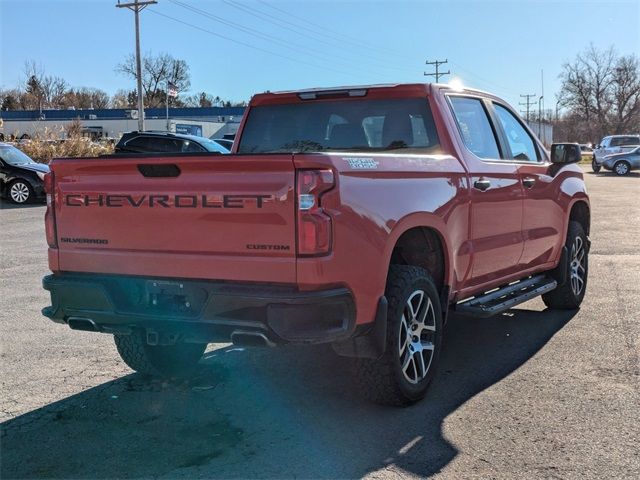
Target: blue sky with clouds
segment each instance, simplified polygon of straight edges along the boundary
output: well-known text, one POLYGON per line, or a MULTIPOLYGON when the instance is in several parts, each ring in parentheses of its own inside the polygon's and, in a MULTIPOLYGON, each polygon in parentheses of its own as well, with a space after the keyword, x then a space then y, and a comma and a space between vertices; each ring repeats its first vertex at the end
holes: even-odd
MULTIPOLYGON (((546 107, 553 108, 559 85, 557 77, 563 64, 592 43, 599 48, 615 47, 621 54, 640 53, 640 2, 460 1, 310 1, 207 0, 160 0, 141 14, 142 52, 165 52, 187 61, 191 68, 192 92, 204 90, 228 99, 247 100, 254 92, 335 85, 426 81, 424 60, 449 59, 444 68, 470 86, 492 91, 516 105, 520 93, 541 93, 541 70, 544 70, 546 107)), ((135 88, 132 81, 113 72, 115 65, 134 49, 133 13, 115 7, 116 0, 0 0, 0 87, 15 87, 21 80, 25 60, 35 60, 49 73, 64 77, 71 85, 97 87, 112 93, 121 88, 135 88)))

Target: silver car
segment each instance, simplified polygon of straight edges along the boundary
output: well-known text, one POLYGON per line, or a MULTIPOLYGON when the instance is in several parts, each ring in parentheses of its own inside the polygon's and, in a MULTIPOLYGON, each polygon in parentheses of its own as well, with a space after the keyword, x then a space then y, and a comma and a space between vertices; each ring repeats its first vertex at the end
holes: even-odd
POLYGON ((631 170, 640 169, 640 147, 636 147, 629 151, 605 156, 601 165, 606 169, 612 171, 618 175, 627 175, 631 170))
POLYGON ((605 137, 601 140, 600 144, 596 146, 593 152, 592 165, 593 172, 599 172, 605 157, 613 154, 624 153, 629 151, 640 145, 640 135, 634 134, 629 135, 613 135, 605 137))

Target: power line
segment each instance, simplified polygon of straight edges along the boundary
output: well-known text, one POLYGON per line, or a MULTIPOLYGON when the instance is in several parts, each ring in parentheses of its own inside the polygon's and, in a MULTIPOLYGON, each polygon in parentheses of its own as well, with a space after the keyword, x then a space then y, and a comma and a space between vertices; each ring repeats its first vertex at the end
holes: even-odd
POLYGON ((525 106, 526 109, 525 112, 527 124, 529 121, 530 106, 536 103, 535 101, 531 101, 531 98, 535 98, 537 94, 533 93, 535 94, 521 94, 520 97, 525 98, 525 103, 520 102, 519 105, 524 106, 525 106))
MULTIPOLYGON (((336 42, 333 37, 328 35, 315 33, 301 27, 297 24, 259 10, 254 8, 250 8, 231 0, 221 0, 224 3, 260 19, 268 22, 290 31, 307 39, 312 39, 318 42, 334 48, 340 48, 343 52, 345 46, 343 42, 336 42), (328 38, 333 41, 328 41, 321 37, 328 38)), ((360 57, 366 57, 380 63, 378 67, 407 72, 413 71, 413 69, 408 67, 402 67, 391 65, 387 62, 380 60, 378 56, 373 56, 360 52, 360 57)))
POLYGON ((308 20, 303 17, 296 15, 263 0, 258 0, 258 2, 269 8, 277 11, 290 17, 303 22, 310 26, 317 27, 314 29, 322 35, 329 36, 324 32, 331 32, 330 37, 338 36, 344 39, 352 45, 378 53, 384 51, 397 56, 400 56, 408 60, 414 60, 409 57, 392 50, 379 46, 372 47, 372 46, 360 41, 337 30, 326 27, 308 20))
POLYGON ((439 66, 448 63, 448 62, 447 58, 443 61, 438 61, 440 60, 432 61, 426 61, 425 63, 428 65, 435 65, 435 73, 432 73, 424 72, 425 77, 426 76, 435 76, 436 82, 436 83, 440 83, 439 82, 440 77, 446 75, 450 75, 450 71, 448 70, 445 72, 440 72, 439 70, 439 66))
MULTIPOLYGON (((410 58, 393 50, 374 47, 352 40, 352 38, 337 31, 320 25, 262 0, 257 0, 263 5, 282 15, 277 16, 253 7, 249 7, 233 0, 221 0, 226 4, 245 13, 306 38, 334 48, 340 48, 342 53, 347 53, 344 48, 346 43, 354 47, 378 52, 383 51, 392 52, 397 57, 410 58), (282 14, 299 21, 295 23, 284 19, 282 14), (300 21, 310 25, 312 29, 300 25, 300 21), (335 37, 347 38, 347 43, 335 37)), ((315 56, 321 61, 330 61, 333 65, 337 59, 342 60, 341 64, 348 68, 353 66, 354 62, 352 58, 326 53, 322 50, 308 46, 293 45, 290 41, 226 19, 176 0, 168 0, 181 7, 190 10, 195 14, 207 17, 211 20, 236 28, 251 35, 262 38, 289 49, 298 51, 307 55, 311 52, 315 52, 315 56)), ((385 60, 381 60, 379 56, 374 57, 370 55, 359 52, 360 60, 364 57, 375 61, 378 68, 407 72, 415 70, 410 68, 390 64, 385 60)), ((483 77, 455 62, 450 63, 465 71, 485 84, 494 86, 490 90, 496 91, 496 87, 503 92, 509 92, 506 88, 483 77)), ((439 72, 439 66, 445 62, 431 63, 436 66, 436 72, 429 74, 436 77, 436 83, 444 75, 450 74, 450 71, 444 72, 439 72)), ((221 35, 216 35, 242 45, 262 51, 267 50, 221 35)), ((270 54, 309 65, 309 62, 294 59, 289 56, 270 51, 270 54)), ((332 68, 327 68, 334 71, 356 77, 352 74, 332 68)), ((199 27, 192 26, 201 30, 206 30, 199 27)), ((510 95, 517 95, 513 91, 510 95)), ((209 31, 207 33, 216 34, 209 31)))
MULTIPOLYGON (((262 0, 257 0, 262 4, 271 9, 299 21, 297 23, 289 22, 281 16, 277 17, 266 12, 245 6, 233 0, 221 0, 225 3, 233 7, 260 19, 309 38, 316 39, 309 35, 310 31, 300 26, 300 21, 306 24, 315 27, 313 30, 314 37, 321 36, 324 38, 315 40, 333 47, 335 44, 335 37, 338 36, 349 39, 353 38, 340 33, 335 30, 324 27, 301 16, 290 13, 283 9, 262 0), (329 36, 326 32, 332 32, 333 34, 329 36), (332 42, 326 41, 325 38, 329 38, 332 42)), ((410 58, 402 53, 391 49, 375 48, 363 44, 356 41, 349 41, 348 43, 359 48, 364 48, 378 52, 385 50, 391 53, 396 57, 410 58)), ((475 77, 481 79, 488 85, 495 85, 489 90, 495 90, 496 86, 505 93, 508 89, 482 77, 476 74, 471 70, 464 67, 454 62, 450 62, 475 77)), ((410 71, 405 67, 390 65, 387 61, 380 67, 401 71, 410 71)), ((367 57, 378 61, 378 57, 362 54, 361 56, 367 57)), ((340 41, 339 47, 344 50, 344 41, 340 41)), ((516 95, 513 91, 510 95, 516 95)))
POLYGON ((499 84, 485 78, 468 69, 456 62, 450 60, 450 63, 459 69, 465 71, 471 76, 476 78, 480 82, 498 89, 503 93, 507 93, 511 95, 517 95, 519 94, 499 84))
POLYGON ((295 63, 303 64, 321 69, 330 70, 343 75, 353 76, 353 73, 343 71, 329 67, 321 66, 299 59, 256 46, 210 30, 176 18, 159 12, 155 10, 149 10, 149 12, 200 31, 255 50, 275 56, 286 59, 295 63))
POLYGON ((342 61, 342 65, 348 68, 352 68, 353 64, 353 59, 336 55, 328 54, 322 50, 310 47, 301 47, 288 41, 270 34, 265 33, 256 29, 242 25, 206 11, 177 0, 168 0, 172 3, 191 12, 191 13, 202 16, 211 20, 231 27, 242 31, 250 35, 275 43, 288 49, 303 53, 308 56, 310 52, 314 52, 317 57, 321 60, 333 64, 337 63, 337 59, 342 61))

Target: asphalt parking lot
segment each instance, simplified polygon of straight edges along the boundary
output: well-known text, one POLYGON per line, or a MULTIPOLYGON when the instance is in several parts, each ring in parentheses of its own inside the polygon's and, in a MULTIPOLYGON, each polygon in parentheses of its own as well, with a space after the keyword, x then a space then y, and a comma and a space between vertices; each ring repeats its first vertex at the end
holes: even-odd
POLYGON ((47 272, 42 205, 17 208, 3 203, 0 212, 0 343, 0 380, 1 478, 114 478, 155 477, 286 478, 423 477, 435 474, 441 478, 640 478, 640 175, 585 174, 592 201, 592 245, 587 296, 580 312, 547 312, 538 298, 502 316, 484 320, 453 316, 445 333, 445 348, 441 367, 425 401, 402 410, 375 406, 362 400, 352 386, 349 361, 335 356, 329 348, 247 350, 226 345, 211 345, 198 375, 187 382, 149 381, 131 372, 120 361, 110 336, 69 330, 42 317, 39 310, 49 302, 39 282, 47 272))

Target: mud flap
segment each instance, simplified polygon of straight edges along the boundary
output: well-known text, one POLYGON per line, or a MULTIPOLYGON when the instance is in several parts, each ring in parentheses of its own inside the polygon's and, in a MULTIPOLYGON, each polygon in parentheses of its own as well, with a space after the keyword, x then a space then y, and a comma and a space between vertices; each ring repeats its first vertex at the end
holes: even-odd
POLYGON ((388 303, 386 297, 382 295, 378 302, 375 319, 373 323, 369 325, 365 325, 365 330, 361 333, 357 333, 352 337, 346 340, 332 343, 332 347, 338 355, 351 357, 377 359, 383 355, 386 346, 387 316, 388 303))

